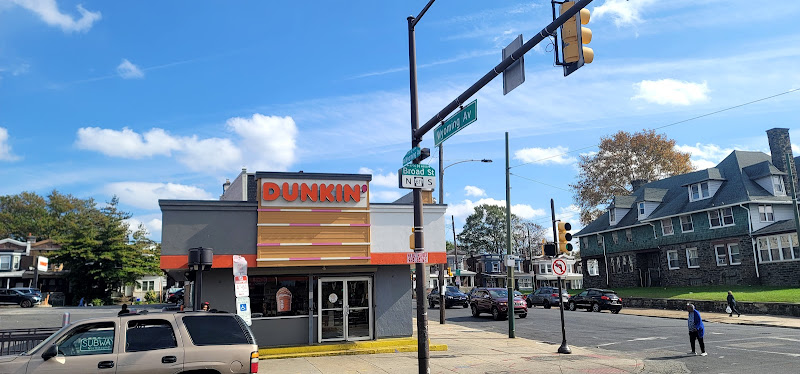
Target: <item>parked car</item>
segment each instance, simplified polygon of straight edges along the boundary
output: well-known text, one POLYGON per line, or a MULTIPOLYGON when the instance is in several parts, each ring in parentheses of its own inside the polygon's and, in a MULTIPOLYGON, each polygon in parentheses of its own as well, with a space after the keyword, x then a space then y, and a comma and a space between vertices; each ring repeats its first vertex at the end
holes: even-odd
MULTIPOLYGON (((466 294, 460 291, 458 287, 452 286, 446 286, 445 291, 445 308, 449 308, 453 306, 463 306, 463 308, 469 308, 469 300, 466 294)), ((437 287, 432 290, 428 296, 429 307, 434 308, 436 304, 440 304, 440 293, 438 287, 437 287)))
MULTIPOLYGON (((501 288, 479 288, 471 300, 470 304, 473 316, 477 317, 482 313, 491 313, 495 320, 500 320, 506 317, 508 310, 508 294, 507 289, 501 288)), ((512 300, 514 313, 523 318, 527 318, 527 307, 525 301, 521 298, 515 296, 512 300)))
POLYGON ((251 331, 240 317, 232 314, 199 312, 187 313, 173 313, 130 314, 82 320, 67 325, 27 352, 20 355, 0 357, 0 373, 112 373, 116 372, 153 374, 158 373, 258 373, 258 347, 251 331))
POLYGON ((21 291, 22 293, 32 294, 39 297, 43 299, 41 291, 37 288, 25 287, 15 287, 10 289, 21 291))
POLYGON ((524 299, 522 300, 526 300, 527 299, 527 295, 526 295, 521 292, 517 290, 515 290, 514 293, 515 297, 518 297, 524 299))
POLYGON ((590 288, 577 295, 570 297, 568 304, 568 309, 574 311, 579 308, 585 309, 588 311, 600 312, 603 310, 609 310, 615 314, 619 313, 623 306, 621 297, 620 299, 614 290, 590 288))
POLYGON ((480 288, 481 287, 474 287, 467 293, 468 301, 471 301, 472 299, 476 293, 480 288))
POLYGON ((184 290, 185 289, 182 288, 178 289, 172 293, 168 293, 167 299, 167 303, 183 304, 184 300, 184 290))
POLYGON ((31 293, 26 293, 16 289, 0 289, 0 304, 17 304, 24 308, 28 308, 40 303, 42 299, 41 296, 31 293))
POLYGON ((542 306, 547 309, 551 308, 551 306, 557 306, 561 302, 567 303, 571 295, 562 289, 562 298, 558 297, 558 287, 542 287, 529 294, 526 300, 528 308, 538 305, 542 306))

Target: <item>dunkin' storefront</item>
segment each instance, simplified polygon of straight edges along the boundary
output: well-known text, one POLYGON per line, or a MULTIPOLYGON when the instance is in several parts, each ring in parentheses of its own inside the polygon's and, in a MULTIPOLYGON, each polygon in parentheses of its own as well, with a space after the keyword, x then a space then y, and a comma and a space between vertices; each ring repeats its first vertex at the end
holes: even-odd
MULTIPOLYGON (((188 249, 198 247, 213 248, 213 267, 203 274, 203 301, 209 301, 212 308, 236 312, 232 256, 237 255, 246 258, 252 326, 260 346, 313 344, 330 341, 349 341, 412 336, 411 276, 408 255, 413 213, 411 202, 401 199, 394 203, 369 203, 371 175, 353 174, 259 172, 249 174, 244 170, 232 183, 228 183, 220 200, 159 200, 163 218, 161 267, 177 278, 188 269, 188 249)), ((445 262, 444 205, 426 204, 424 208, 425 247, 431 263, 445 262)))

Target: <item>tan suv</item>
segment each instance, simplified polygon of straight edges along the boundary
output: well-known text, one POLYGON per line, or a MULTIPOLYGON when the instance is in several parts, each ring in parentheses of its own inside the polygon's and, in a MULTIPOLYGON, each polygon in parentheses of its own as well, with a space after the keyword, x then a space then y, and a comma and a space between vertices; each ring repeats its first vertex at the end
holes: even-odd
POLYGON ((258 369, 258 350, 253 334, 241 318, 233 314, 200 312, 177 313, 128 314, 117 317, 97 318, 78 321, 67 325, 28 352, 18 356, 0 356, 0 373, 30 374, 35 373, 143 373, 151 374, 206 373, 256 373, 258 369))

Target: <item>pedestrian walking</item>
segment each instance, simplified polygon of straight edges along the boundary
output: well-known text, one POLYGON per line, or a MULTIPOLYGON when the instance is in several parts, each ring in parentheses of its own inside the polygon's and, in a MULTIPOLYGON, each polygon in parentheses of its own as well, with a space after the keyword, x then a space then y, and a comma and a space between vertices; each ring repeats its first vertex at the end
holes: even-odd
POLYGON ((707 356, 703 339, 704 335, 704 325, 700 315, 693 304, 687 304, 688 316, 688 325, 691 349, 690 355, 697 355, 695 348, 695 339, 699 342, 701 352, 700 356, 707 356))
POLYGON ((732 291, 728 291, 727 299, 729 316, 730 318, 734 312, 736 313, 738 318, 741 315, 736 306, 736 301, 733 295, 732 296, 732 291))
POLYGON ((127 304, 123 304, 121 309, 118 313, 118 317, 119 316, 126 314, 131 313, 131 312, 128 308, 127 304))

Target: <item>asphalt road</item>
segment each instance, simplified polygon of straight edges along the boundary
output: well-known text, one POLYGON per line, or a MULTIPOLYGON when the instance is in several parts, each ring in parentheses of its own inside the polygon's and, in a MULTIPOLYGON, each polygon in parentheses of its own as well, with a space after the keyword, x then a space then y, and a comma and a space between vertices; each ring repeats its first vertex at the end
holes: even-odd
MULTIPOLYGON (((120 311, 120 306, 78 307, 45 307, 23 308, 13 305, 0 306, 0 329, 32 328, 51 327, 61 327, 64 313, 70 313, 70 320, 75 321, 89 318, 109 316, 114 316, 120 311)), ((146 309, 150 312, 160 311, 164 304, 154 304, 152 305, 134 305, 130 306, 130 310, 139 310, 146 309)))
MULTIPOLYGON (((691 350, 688 339, 687 320, 672 319, 615 314, 606 311, 599 313, 564 310, 567 344, 576 346, 598 348, 611 351, 625 352, 649 361, 653 365, 681 362, 691 373, 757 373, 761 374, 784 373, 800 373, 800 330, 796 329, 713 323, 706 323, 705 343, 708 357, 687 355, 691 350)), ((529 310, 528 318, 515 320, 515 334, 520 337, 558 344, 562 341, 559 308, 545 309, 537 307, 529 310)), ((508 320, 494 321, 488 313, 476 318, 471 316, 470 310, 458 307, 447 309, 446 323, 453 323, 475 328, 508 334, 508 320)), ((429 311, 429 324, 439 323, 439 309, 433 309, 429 311)))

